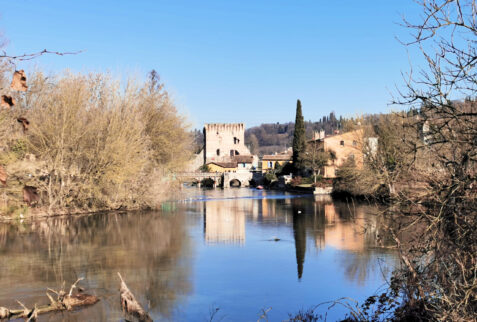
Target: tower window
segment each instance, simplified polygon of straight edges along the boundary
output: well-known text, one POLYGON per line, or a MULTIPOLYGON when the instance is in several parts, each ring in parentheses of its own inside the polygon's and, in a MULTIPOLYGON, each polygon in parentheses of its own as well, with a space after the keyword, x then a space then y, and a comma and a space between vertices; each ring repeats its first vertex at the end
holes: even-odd
POLYGON ((217 149, 216 152, 217 156, 220 156, 220 149, 217 149))
POLYGON ((234 137, 234 144, 239 144, 240 142, 240 140, 236 137, 234 137))
POLYGON ((342 146, 344 146, 344 141, 342 139, 340 142, 341 147, 342 146))

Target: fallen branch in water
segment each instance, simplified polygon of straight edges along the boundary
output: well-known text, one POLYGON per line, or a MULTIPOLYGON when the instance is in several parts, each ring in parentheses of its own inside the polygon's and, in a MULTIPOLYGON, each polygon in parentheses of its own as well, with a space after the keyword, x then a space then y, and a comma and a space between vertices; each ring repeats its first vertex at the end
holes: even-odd
POLYGON ((78 307, 92 305, 98 302, 99 300, 96 296, 87 294, 79 293, 73 294, 73 290, 77 287, 78 282, 84 278, 80 278, 72 285, 68 294, 64 290, 64 282, 62 289, 58 291, 48 288, 46 294, 50 302, 48 305, 40 306, 29 309, 21 302, 17 300, 17 302, 23 309, 9 309, 4 307, 0 307, 0 319, 19 318, 24 318, 28 321, 36 321, 38 315, 56 311, 71 310, 78 307), (57 296, 56 301, 50 293, 54 293, 57 296))
POLYGON ((129 321, 148 322, 152 322, 153 320, 149 315, 142 307, 135 298, 134 296, 127 286, 119 272, 118 271, 118 275, 121 281, 120 290, 120 296, 121 306, 126 319, 129 321))

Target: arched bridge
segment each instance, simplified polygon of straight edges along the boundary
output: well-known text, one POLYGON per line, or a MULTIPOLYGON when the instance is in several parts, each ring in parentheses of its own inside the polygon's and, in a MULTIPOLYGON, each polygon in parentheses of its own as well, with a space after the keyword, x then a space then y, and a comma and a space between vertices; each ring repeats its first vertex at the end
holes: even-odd
POLYGON ((202 180, 207 179, 211 179, 214 183, 214 187, 221 185, 225 188, 229 188, 233 184, 237 185, 241 187, 245 187, 249 186, 249 183, 253 176, 252 172, 245 171, 243 172, 227 172, 223 173, 215 172, 217 173, 201 172, 188 172, 176 173, 175 177, 182 182, 190 181, 197 182, 199 187, 202 180))
POLYGON ((197 172, 182 172, 180 173, 175 173, 175 177, 182 182, 192 181, 193 182, 197 182, 197 183, 200 188, 201 182, 202 180, 207 179, 211 179, 214 183, 214 187, 218 186, 218 185, 222 184, 223 173, 219 173, 197 172))

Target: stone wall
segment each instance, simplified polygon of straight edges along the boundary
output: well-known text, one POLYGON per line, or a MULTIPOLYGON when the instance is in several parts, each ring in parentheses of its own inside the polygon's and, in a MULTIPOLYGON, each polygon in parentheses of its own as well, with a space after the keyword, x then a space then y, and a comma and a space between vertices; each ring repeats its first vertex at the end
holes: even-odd
POLYGON ((353 131, 327 137, 324 140, 324 147, 325 151, 332 151, 335 153, 336 159, 327 166, 324 167, 324 177, 328 178, 332 178, 336 177, 336 169, 344 163, 349 158, 353 158, 357 167, 362 169, 363 163, 363 130, 356 130, 353 131))
POLYGON ((239 123, 225 124, 218 123, 214 124, 206 124, 204 127, 204 136, 205 144, 204 163, 211 162, 231 162, 231 156, 238 155, 250 155, 251 153, 245 145, 245 127, 244 123, 239 123))

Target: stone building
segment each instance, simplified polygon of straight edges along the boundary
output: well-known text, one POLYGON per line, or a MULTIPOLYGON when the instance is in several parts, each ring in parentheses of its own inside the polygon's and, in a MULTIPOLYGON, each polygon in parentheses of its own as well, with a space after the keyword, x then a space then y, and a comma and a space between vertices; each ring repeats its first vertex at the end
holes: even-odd
POLYGON ((203 132, 204 132, 204 164, 211 162, 234 162, 234 156, 243 155, 251 155, 250 151, 245 145, 245 127, 244 123, 232 123, 230 124, 217 123, 213 124, 205 124, 203 132))
POLYGON ((318 135, 318 137, 308 141, 308 145, 317 150, 328 151, 334 154, 333 160, 329 160, 328 165, 325 166, 322 173, 325 178, 336 178, 336 170, 349 159, 353 159, 358 168, 362 168, 364 159, 363 149, 364 133, 362 129, 359 129, 354 131, 323 137, 323 135, 318 135))

